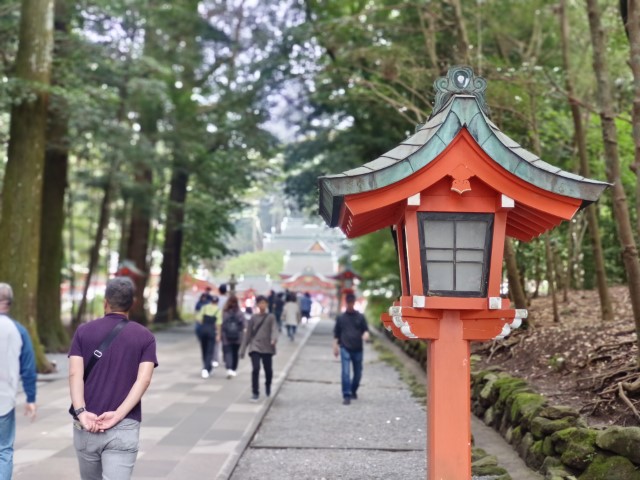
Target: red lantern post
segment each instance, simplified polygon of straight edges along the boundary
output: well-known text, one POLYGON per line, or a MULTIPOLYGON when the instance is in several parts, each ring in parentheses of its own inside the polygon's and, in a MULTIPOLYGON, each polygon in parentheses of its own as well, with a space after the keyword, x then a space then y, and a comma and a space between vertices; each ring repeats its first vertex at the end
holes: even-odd
POLYGON ((526 317, 526 310, 515 310, 500 295, 504 241, 507 235, 522 241, 529 241, 572 217, 578 210, 595 201, 608 184, 574 175, 544 162, 507 137, 489 119, 484 97, 486 82, 467 67, 453 67, 446 76, 434 82, 437 91, 434 111, 428 121, 397 147, 360 168, 319 179, 321 213, 330 226, 339 226, 349 238, 355 238, 385 227, 391 227, 399 258, 402 295, 382 318, 385 327, 400 339, 420 338, 428 341, 427 432, 427 478, 431 480, 471 478, 470 379, 470 342, 504 337, 526 317))

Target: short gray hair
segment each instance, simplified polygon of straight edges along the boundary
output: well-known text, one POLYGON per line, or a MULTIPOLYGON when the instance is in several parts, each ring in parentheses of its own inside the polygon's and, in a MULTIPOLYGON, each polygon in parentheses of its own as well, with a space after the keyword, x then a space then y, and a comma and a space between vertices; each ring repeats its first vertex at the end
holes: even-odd
POLYGON ((128 312, 133 303, 135 295, 135 286, 132 280, 127 277, 115 277, 107 282, 105 293, 105 299, 113 311, 119 311, 128 312))
POLYGON ((4 303, 8 305, 12 304, 13 296, 13 291, 11 286, 7 283, 0 283, 0 303, 4 303))

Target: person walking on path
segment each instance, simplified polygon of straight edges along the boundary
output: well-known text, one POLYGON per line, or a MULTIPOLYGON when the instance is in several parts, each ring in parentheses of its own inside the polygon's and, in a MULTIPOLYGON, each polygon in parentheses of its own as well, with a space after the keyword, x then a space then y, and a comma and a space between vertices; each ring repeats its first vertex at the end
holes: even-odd
POLYGON ((199 338, 200 342, 203 366, 201 371, 201 375, 204 379, 209 378, 214 368, 213 358, 215 345, 218 337, 218 329, 217 325, 220 315, 220 311, 218 307, 218 297, 212 296, 211 301, 203 306, 198 313, 196 321, 200 325, 199 330, 199 338))
MULTIPOLYGON (((274 310, 273 312, 275 316, 277 325, 278 327, 278 331, 281 332, 282 330, 282 316, 285 303, 285 292, 279 292, 275 295, 274 306, 274 310)), ((286 294, 288 295, 288 291, 286 294)))
MULTIPOLYGON (((227 286, 225 283, 221 283, 218 288, 218 307, 221 313, 222 311, 223 313, 227 300, 229 297, 227 293, 227 286)), ((223 359, 221 359, 220 342, 217 342, 214 344, 213 359, 212 363, 213 367, 218 367, 220 363, 223 359)), ((222 357, 225 355, 222 353, 222 357)))
POLYGON ((311 316, 312 300, 311 296, 309 292, 305 292, 300 299, 300 304, 301 316, 304 322, 308 322, 311 316))
POLYGON ((242 340, 243 332, 245 328, 245 318, 244 314, 240 309, 237 297, 232 295, 228 298, 223 311, 221 331, 221 339, 225 364, 227 371, 227 378, 235 377, 237 373, 239 350, 242 340))
POLYGON ((139 436, 141 417, 141 399, 150 384, 154 369, 157 365, 155 337, 147 328, 135 322, 128 322, 128 314, 134 302, 135 290, 133 282, 128 277, 116 277, 107 282, 104 304, 105 316, 77 327, 69 352, 69 384, 72 403, 71 410, 74 415, 74 445, 79 463, 80 476, 84 480, 95 480, 108 479, 126 480, 131 477, 138 451, 139 436), (94 366, 85 379, 85 369, 90 363, 94 366), (92 356, 98 360, 91 362, 92 356))
POLYGON ((275 349, 279 332, 277 327, 275 315, 268 313, 268 301, 265 296, 259 295, 256 299, 257 313, 253 314, 248 322, 244 335, 240 353, 242 359, 248 350, 252 363, 252 401, 258 401, 259 397, 259 384, 260 362, 262 362, 265 374, 265 393, 268 398, 271 392, 271 386, 273 375, 272 362, 272 358, 276 351, 275 349))
POLYGON ((355 294, 347 294, 345 298, 347 310, 337 317, 334 329, 334 338, 333 351, 336 358, 340 355, 341 361, 341 380, 343 400, 343 405, 349 405, 352 399, 357 399, 357 391, 361 380, 363 364, 363 342, 369 339, 368 326, 364 315, 355 309, 355 294), (353 365, 353 377, 351 377, 351 365, 353 365))
POLYGON ((287 300, 284 306, 283 313, 284 323, 286 327, 288 336, 291 341, 293 341, 295 337, 297 326, 300 322, 301 318, 301 314, 296 297, 294 293, 288 293, 287 300))
POLYGON ((24 414, 34 420, 36 416, 36 380, 37 376, 35 358, 32 343, 26 328, 8 316, 13 298, 13 293, 10 285, 0 282, 0 479, 11 480, 13 469, 13 459, 15 434, 16 430, 15 409, 18 390, 18 379, 21 379, 26 398, 24 414))

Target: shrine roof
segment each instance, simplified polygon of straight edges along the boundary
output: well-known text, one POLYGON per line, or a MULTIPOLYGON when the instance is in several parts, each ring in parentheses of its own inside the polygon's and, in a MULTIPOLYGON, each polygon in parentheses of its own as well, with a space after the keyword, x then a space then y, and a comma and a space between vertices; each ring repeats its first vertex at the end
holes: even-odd
POLYGON ((438 95, 432 116, 411 135, 396 147, 364 165, 338 174, 319 177, 320 203, 320 213, 329 226, 334 227, 339 224, 341 210, 346 195, 367 192, 390 186, 410 176, 435 160, 462 130, 466 129, 484 152, 495 162, 514 175, 527 182, 549 192, 581 200, 581 209, 597 200, 602 191, 608 187, 608 183, 590 179, 563 170, 542 160, 503 133, 489 118, 483 95, 486 82, 478 76, 474 78, 471 71, 472 83, 485 82, 480 92, 466 93, 456 93, 449 90, 438 95))

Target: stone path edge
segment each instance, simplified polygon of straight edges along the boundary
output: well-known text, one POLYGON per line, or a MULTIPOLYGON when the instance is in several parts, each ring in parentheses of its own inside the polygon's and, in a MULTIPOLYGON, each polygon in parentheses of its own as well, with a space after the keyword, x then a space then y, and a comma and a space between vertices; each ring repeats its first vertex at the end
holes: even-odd
POLYGON ((271 396, 267 398, 258 414, 254 418, 250 425, 246 428, 239 443, 235 447, 234 451, 227 459, 220 470, 216 478, 218 480, 227 480, 232 476, 237 465, 240 459, 250 444, 266 415, 270 409, 272 404, 299 355, 318 324, 316 319, 312 324, 308 323, 305 335, 298 344, 296 349, 289 359, 278 379, 272 386, 271 396))
MULTIPOLYGON (((513 478, 520 480, 542 480, 544 477, 537 472, 528 468, 513 447, 509 444, 494 430, 472 414, 471 419, 472 429, 476 438, 476 446, 483 449, 489 454, 495 455, 498 459, 499 465, 505 468, 513 478)), ((417 380, 426 384, 426 373, 415 359, 412 358, 397 345, 392 342, 382 331, 370 325, 370 330, 381 343, 398 357, 407 360, 404 365, 411 374, 415 376, 417 380)))

